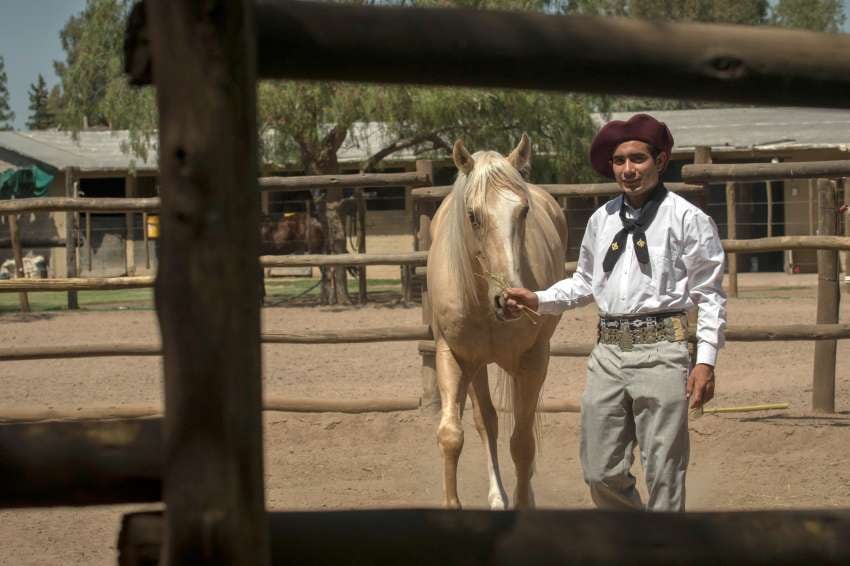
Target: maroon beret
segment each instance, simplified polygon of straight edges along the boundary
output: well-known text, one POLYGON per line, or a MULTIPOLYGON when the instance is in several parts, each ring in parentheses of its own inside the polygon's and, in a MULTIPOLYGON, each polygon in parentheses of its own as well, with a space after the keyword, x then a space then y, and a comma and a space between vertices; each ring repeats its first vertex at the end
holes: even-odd
POLYGON ((674 142, 671 134, 666 125, 647 114, 636 114, 626 121, 610 121, 602 127, 592 141, 590 151, 590 159, 592 167, 603 176, 614 178, 613 172, 610 161, 615 150, 622 143, 629 141, 641 141, 651 145, 657 149, 666 153, 669 159, 674 142))

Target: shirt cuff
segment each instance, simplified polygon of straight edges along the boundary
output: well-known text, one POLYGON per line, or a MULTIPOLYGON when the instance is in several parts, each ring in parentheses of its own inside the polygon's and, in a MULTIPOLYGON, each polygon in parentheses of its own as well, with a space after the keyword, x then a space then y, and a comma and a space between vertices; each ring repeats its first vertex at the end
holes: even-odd
POLYGON ((717 349, 713 344, 707 342, 699 341, 697 345, 697 350, 696 363, 698 364, 702 363, 710 365, 713 367, 716 365, 717 349))
POLYGON ((538 311, 540 314, 553 315, 561 314, 565 309, 560 307, 560 302, 557 300, 555 292, 548 290, 536 291, 535 293, 538 298, 538 311))

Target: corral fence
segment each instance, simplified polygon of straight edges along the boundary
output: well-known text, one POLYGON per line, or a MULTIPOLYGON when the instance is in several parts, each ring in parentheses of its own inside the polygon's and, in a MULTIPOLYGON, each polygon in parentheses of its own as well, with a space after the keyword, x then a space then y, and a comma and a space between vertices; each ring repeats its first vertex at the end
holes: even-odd
POLYGON ((159 105, 164 249, 159 300, 166 394, 164 419, 81 423, 13 424, 0 427, 0 500, 6 506, 74 504, 165 500, 168 514, 126 515, 119 543, 121 564, 236 563, 489 563, 618 562, 762 563, 766 561, 845 563, 850 561, 850 515, 849 511, 651 514, 548 511, 505 513, 408 510, 269 514, 265 511, 262 455, 260 345, 256 252, 247 239, 227 239, 218 231, 198 229, 212 214, 235 235, 257 229, 255 196, 239 190, 256 178, 255 78, 337 79, 477 86, 501 86, 703 98, 740 102, 807 105, 848 106, 850 37, 764 29, 436 9, 428 11, 279 1, 224 0, 213 5, 185 1, 149 0, 130 17, 126 66, 136 82, 155 80, 159 105), (232 268, 222 273, 211 249, 232 258, 232 268), (653 76, 653 81, 624 81, 623 76, 653 76))
MULTIPOLYGON (((92 255, 91 213, 113 213, 142 214, 142 226, 147 227, 149 215, 160 213, 161 205, 160 198, 109 198, 42 197, 0 201, 0 215, 7 215, 10 232, 10 242, 16 266, 17 279, 13 281, 0 281, 0 291, 14 289, 20 293, 20 305, 23 312, 29 311, 27 292, 45 290, 68 290, 68 309, 78 309, 77 292, 81 290, 102 290, 151 287, 154 280, 152 276, 103 277, 77 277, 80 266, 86 262, 91 272, 92 255), (57 244, 52 241, 23 240, 17 222, 17 215, 32 212, 66 212, 66 238, 62 241, 66 251, 66 278, 34 280, 23 280, 23 247, 40 243, 57 244), (81 223, 76 216, 81 213, 85 216, 84 238, 79 237, 77 226, 81 223), (85 257, 79 258, 81 238, 85 243, 82 252, 85 257)), ((359 267, 359 302, 364 305, 367 300, 366 265, 405 265, 411 261, 418 263, 425 262, 386 254, 361 255, 366 252, 365 203, 361 189, 379 190, 401 186, 407 188, 431 185, 430 162, 417 162, 417 170, 412 172, 285 177, 260 177, 256 182, 262 195, 271 192, 292 192, 313 189, 323 190, 345 188, 354 190, 357 204, 358 225, 356 246, 360 255, 352 255, 349 263, 342 263, 326 255, 267 255, 260 258, 263 269, 277 267, 314 267, 335 269, 339 267, 359 267)), ((151 239, 147 229, 142 231, 146 267, 151 268, 151 239)), ((125 260, 128 273, 135 272, 133 254, 127 254, 125 260)), ((73 188, 76 172, 71 168, 66 175, 66 183, 73 188)), ((402 270, 403 295, 409 297, 408 282, 404 276, 408 271, 402 270)))

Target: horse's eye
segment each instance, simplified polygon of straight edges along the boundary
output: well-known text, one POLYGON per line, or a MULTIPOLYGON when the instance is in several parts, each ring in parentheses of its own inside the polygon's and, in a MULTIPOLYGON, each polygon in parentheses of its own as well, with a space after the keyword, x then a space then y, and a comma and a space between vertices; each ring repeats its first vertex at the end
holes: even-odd
POLYGON ((480 224, 479 220, 476 214, 472 211, 468 211, 468 217, 470 221, 470 222, 474 228, 479 228, 480 224))
POLYGON ((523 218, 527 217, 527 216, 529 212, 529 205, 528 207, 527 205, 523 207, 520 212, 520 217, 523 218))

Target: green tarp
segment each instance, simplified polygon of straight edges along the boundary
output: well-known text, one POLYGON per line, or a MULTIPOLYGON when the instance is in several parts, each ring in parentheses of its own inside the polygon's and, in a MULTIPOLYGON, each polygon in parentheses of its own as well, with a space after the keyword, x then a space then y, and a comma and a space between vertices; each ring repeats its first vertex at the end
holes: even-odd
POLYGON ((4 199, 38 197, 44 197, 47 193, 49 187, 55 176, 47 172, 36 166, 31 166, 26 168, 10 169, 0 174, 0 199, 4 199))

